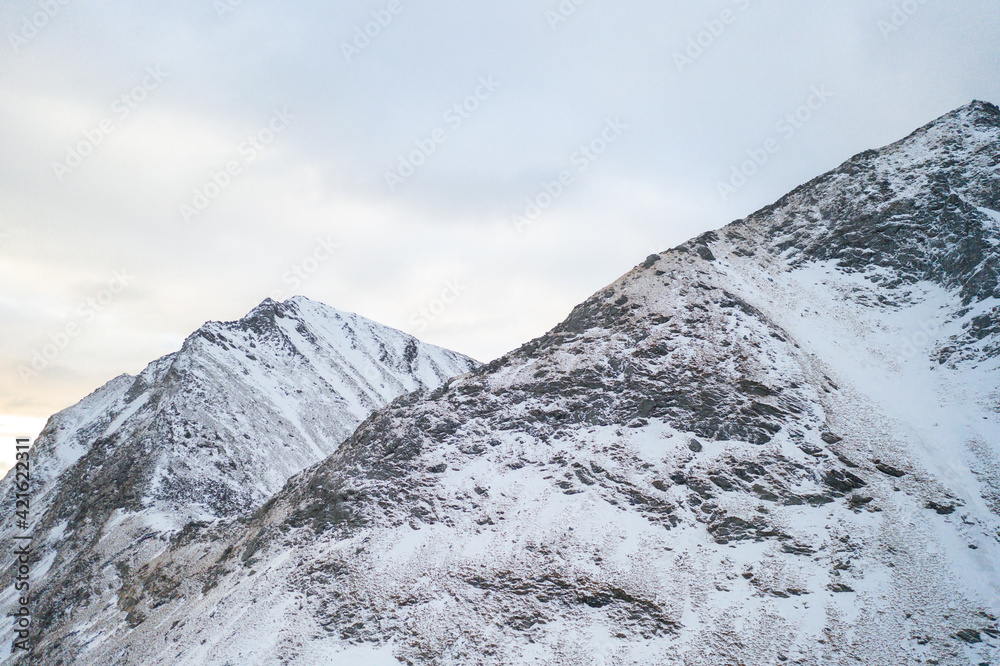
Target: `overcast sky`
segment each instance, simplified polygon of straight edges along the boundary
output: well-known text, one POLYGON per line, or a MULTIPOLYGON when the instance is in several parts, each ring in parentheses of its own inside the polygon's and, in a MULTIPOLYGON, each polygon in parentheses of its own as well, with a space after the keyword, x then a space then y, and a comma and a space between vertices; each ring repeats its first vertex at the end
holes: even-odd
POLYGON ((890 143, 945 112, 978 98, 1000 103, 1000 4, 996 0, 872 2, 558 0, 285 2, 246 0, 87 3, 77 0, 5 0, 0 6, 0 407, 1 458, 10 458, 15 433, 35 435, 43 420, 122 372, 137 373, 150 361, 177 348, 204 321, 238 319, 267 296, 284 299, 298 293, 412 333, 486 362, 553 327, 575 305, 656 251, 746 215, 862 150, 890 143), (754 154, 768 159, 743 180, 732 173, 754 154))

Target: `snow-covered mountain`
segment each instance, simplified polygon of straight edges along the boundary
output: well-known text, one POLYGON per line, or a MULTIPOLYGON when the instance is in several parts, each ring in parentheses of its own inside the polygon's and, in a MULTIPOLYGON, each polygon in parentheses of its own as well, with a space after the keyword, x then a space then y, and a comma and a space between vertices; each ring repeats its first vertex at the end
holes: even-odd
POLYGON ((412 393, 371 414, 331 456, 296 475, 252 514, 210 524, 191 522, 143 566, 106 571, 103 582, 116 596, 81 623, 52 618, 35 654, 19 663, 150 664, 886 664, 987 664, 1000 662, 1000 409, 1000 109, 978 101, 936 120, 895 145, 860 154, 753 215, 648 259, 574 309, 562 325, 501 358, 430 391, 412 393))
MULTIPOLYGON (((281 304, 268 299, 238 322, 208 322, 186 340, 181 350, 155 361, 136 377, 121 375, 77 404, 52 417, 32 449, 32 528, 16 532, 34 534, 37 561, 31 574, 38 596, 35 619, 43 630, 66 621, 79 622, 78 611, 89 612, 96 601, 106 601, 122 570, 163 550, 163 536, 189 526, 237 517, 260 506, 294 474, 330 455, 372 411, 413 390, 438 388, 446 379, 479 366, 473 359, 418 341, 410 335, 297 296, 281 304)), ((0 533, 8 537, 13 531, 13 474, 0 485, 4 510, 0 533)))

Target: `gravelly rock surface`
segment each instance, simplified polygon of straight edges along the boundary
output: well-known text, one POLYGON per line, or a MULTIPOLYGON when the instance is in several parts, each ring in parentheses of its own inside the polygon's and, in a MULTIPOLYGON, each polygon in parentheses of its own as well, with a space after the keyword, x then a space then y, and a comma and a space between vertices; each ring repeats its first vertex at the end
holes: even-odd
POLYGON ((648 259, 574 309, 560 326, 499 359, 433 389, 406 394, 371 414, 332 455, 294 476, 262 506, 233 520, 189 524, 141 566, 106 574, 116 597, 85 626, 63 626, 29 663, 265 664, 809 664, 996 663, 1000 656, 1000 503, 1000 377, 997 269, 1000 238, 1000 110, 975 101, 882 150, 865 152, 749 217, 648 259))
MULTIPOLYGON (((153 362, 137 377, 122 375, 72 407, 52 417, 32 450, 32 532, 37 560, 33 566, 34 620, 43 644, 82 621, 112 598, 119 577, 163 550, 166 536, 186 526, 206 525, 240 516, 261 506, 292 475, 330 455, 368 414, 400 395, 422 388, 434 388, 450 377, 479 366, 474 360, 421 342, 405 334, 298 296, 283 303, 267 300, 238 322, 209 322, 188 338, 180 351, 153 362)), ((13 532, 13 487, 9 477, 0 489, 4 511, 0 534, 13 532)), ((3 584, 10 595, 10 553, 4 553, 3 584)))

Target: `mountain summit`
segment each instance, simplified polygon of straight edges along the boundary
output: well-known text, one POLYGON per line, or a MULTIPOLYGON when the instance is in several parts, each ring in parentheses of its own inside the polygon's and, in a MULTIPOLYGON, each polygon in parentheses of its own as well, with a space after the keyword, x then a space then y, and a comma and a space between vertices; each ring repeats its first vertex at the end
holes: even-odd
MULTIPOLYGON (((555 329, 481 368, 377 409, 327 458, 295 475, 262 506, 234 521, 190 524, 140 566, 101 570, 104 588, 80 615, 47 617, 38 651, 16 663, 294 664, 818 664, 991 663, 1000 655, 1000 391, 1000 291, 1000 111, 975 101, 881 150, 864 152, 749 217, 655 255, 581 304, 555 329)), ((98 570, 81 554, 82 571, 98 570)))
MULTIPOLYGON (((267 299, 238 322, 208 322, 185 340, 180 350, 155 361, 136 377, 121 375, 74 406, 51 418, 32 449, 32 533, 43 546, 32 572, 35 587, 44 589, 39 623, 75 618, 75 613, 102 598, 114 565, 118 572, 163 550, 162 538, 185 527, 237 517, 258 507, 294 474, 328 456, 374 410, 411 391, 438 388, 446 379, 479 366, 471 358, 421 342, 404 333, 298 296, 281 303, 267 299)), ((13 527, 13 490, 10 476, 2 487, 5 516, 1 531, 10 535, 13 527)))

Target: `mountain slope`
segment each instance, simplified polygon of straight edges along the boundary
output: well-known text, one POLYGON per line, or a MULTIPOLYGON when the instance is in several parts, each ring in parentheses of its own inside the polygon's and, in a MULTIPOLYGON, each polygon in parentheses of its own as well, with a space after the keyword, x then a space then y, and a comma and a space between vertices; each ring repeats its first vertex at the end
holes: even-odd
POLYGON ((84 663, 163 664, 512 664, 980 664, 1000 659, 1000 505, 1000 393, 997 268, 1000 238, 1000 110, 979 101, 944 116, 895 145, 861 154, 756 214, 647 260, 573 310, 564 322, 542 337, 431 392, 409 393, 370 415, 330 457, 294 476, 250 517, 186 529, 146 565, 123 573, 117 598, 65 643, 46 642, 44 655, 84 663))
MULTIPOLYGON (((297 296, 281 304, 267 299, 239 322, 209 322, 188 338, 180 351, 153 362, 138 377, 120 376, 80 403, 52 417, 33 448, 32 528, 40 561, 33 569, 34 586, 45 591, 36 608, 38 624, 46 628, 72 616, 76 607, 104 601, 133 556, 141 561, 164 549, 163 536, 189 525, 236 517, 259 506, 293 474, 331 454, 368 414, 408 391, 439 386, 446 379, 476 367, 478 363, 456 353, 421 343, 411 336, 297 296)), ((13 506, 12 477, 2 487, 5 509, 13 506)), ((5 511, 1 533, 12 534, 12 511, 5 511)))

